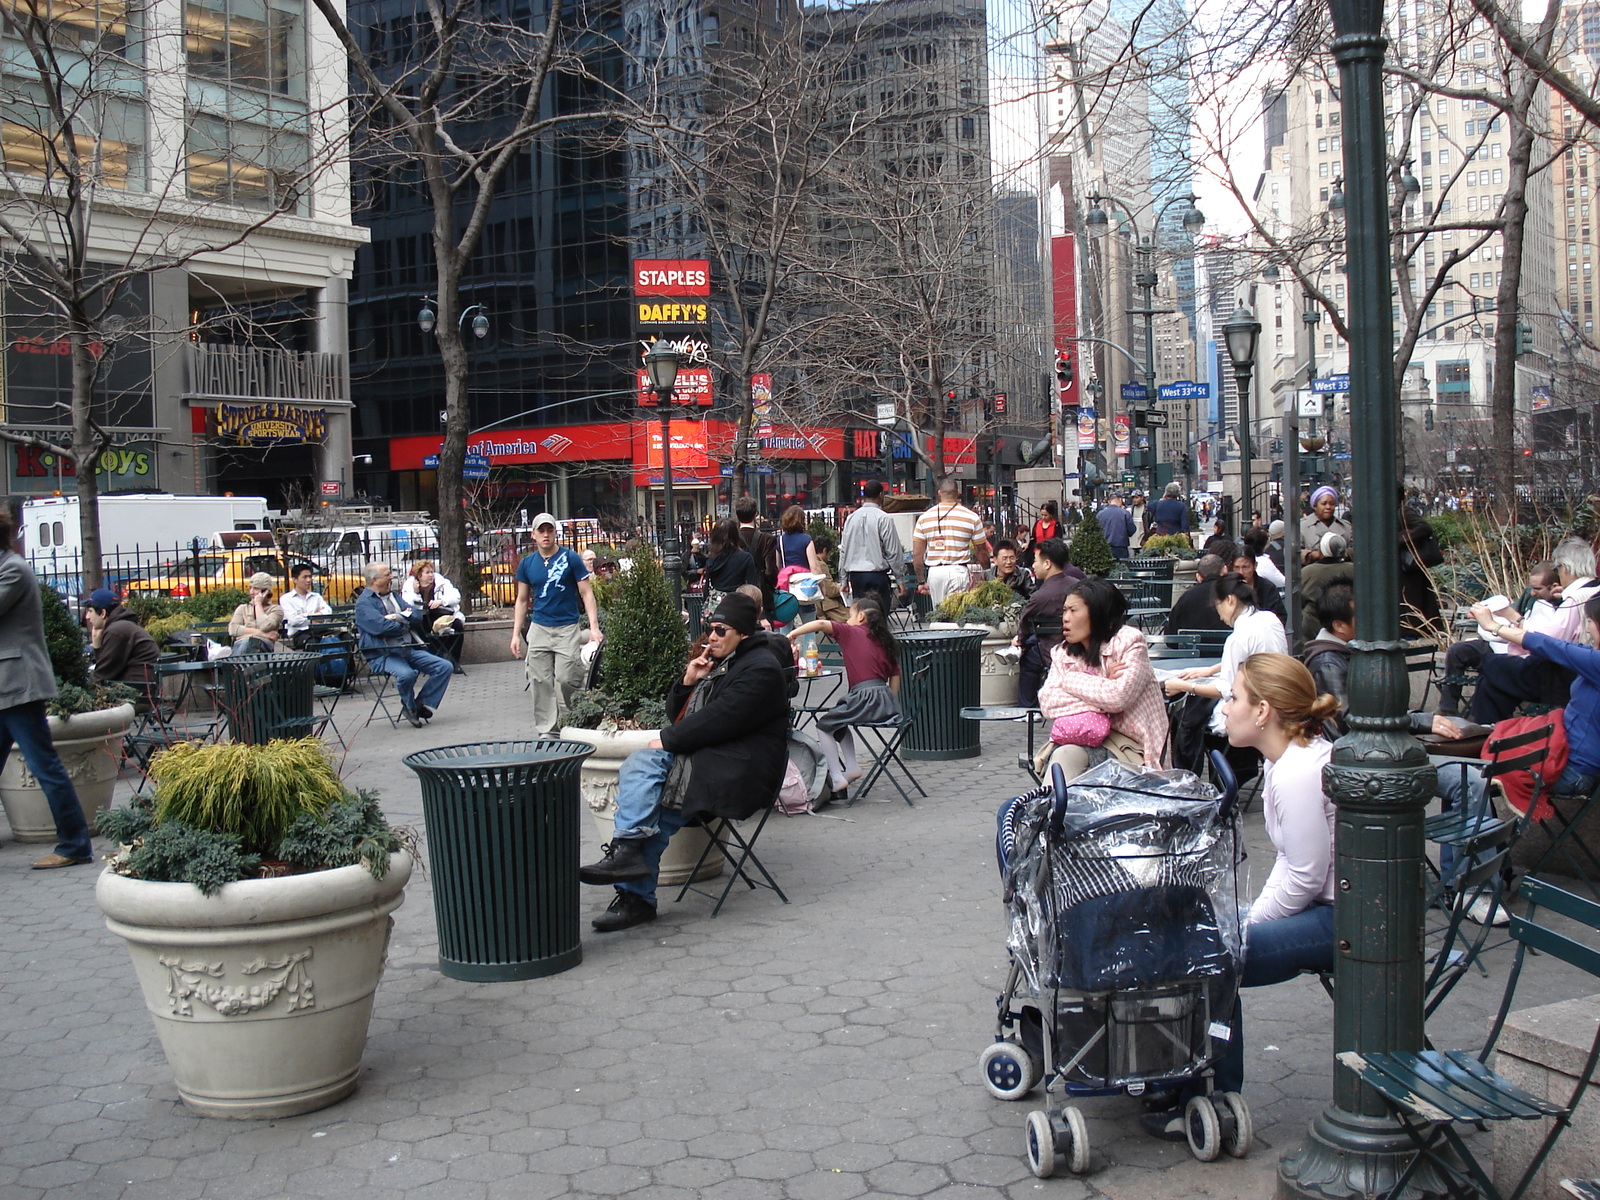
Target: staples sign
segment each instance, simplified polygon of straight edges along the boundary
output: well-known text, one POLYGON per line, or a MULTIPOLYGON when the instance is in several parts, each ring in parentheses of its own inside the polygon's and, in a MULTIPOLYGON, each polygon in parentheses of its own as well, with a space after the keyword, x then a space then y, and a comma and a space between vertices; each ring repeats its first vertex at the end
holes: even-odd
POLYGON ((634 261, 634 294, 640 297, 704 297, 710 295, 709 260, 664 260, 646 259, 634 261))

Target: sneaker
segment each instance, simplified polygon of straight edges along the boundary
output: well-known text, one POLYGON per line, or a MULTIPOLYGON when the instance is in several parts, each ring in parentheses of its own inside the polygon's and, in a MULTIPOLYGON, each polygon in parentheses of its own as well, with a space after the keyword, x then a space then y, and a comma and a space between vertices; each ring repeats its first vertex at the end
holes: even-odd
POLYGON ((1474 900, 1465 913, 1467 919, 1479 925, 1490 924, 1497 926, 1504 926, 1510 923, 1510 915, 1504 907, 1499 905, 1489 895, 1483 895, 1474 900))
POLYGON ((645 861, 643 839, 636 838, 626 839, 618 838, 603 846, 604 854, 597 862, 580 866, 579 876, 582 883, 600 885, 650 878, 651 872, 645 861))
POLYGON ((402 706, 402 712, 406 721, 416 728, 422 728, 422 720, 416 711, 408 707, 402 706))
POLYGON ((599 932, 611 932, 625 929, 654 920, 657 915, 657 908, 633 893, 619 890, 605 912, 591 921, 592 927, 599 932))
POLYGON ((1185 1110, 1181 1107, 1161 1111, 1141 1113, 1140 1118, 1141 1127, 1150 1135, 1160 1140, 1171 1142, 1183 1142, 1187 1139, 1185 1110))
POLYGON ((424 721, 431 720, 435 711, 426 705, 419 704, 416 710, 417 716, 424 721))
POLYGON ((87 864, 93 861, 88 857, 68 857, 52 853, 34 861, 31 865, 33 869, 54 869, 87 864))

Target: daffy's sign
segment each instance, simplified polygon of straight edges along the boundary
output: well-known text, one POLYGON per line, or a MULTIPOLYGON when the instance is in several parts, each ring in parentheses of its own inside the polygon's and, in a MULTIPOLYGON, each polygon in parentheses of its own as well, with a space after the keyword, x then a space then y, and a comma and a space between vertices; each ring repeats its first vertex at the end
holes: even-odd
POLYGON ((326 410, 278 403, 258 403, 246 405, 221 404, 217 407, 216 424, 217 436, 243 444, 283 444, 322 443, 326 437, 326 410))

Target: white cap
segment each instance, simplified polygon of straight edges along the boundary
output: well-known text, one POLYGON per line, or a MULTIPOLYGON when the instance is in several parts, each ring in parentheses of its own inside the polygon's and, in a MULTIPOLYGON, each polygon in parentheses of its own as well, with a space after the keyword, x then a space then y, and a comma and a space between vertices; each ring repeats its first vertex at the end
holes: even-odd
POLYGON ((553 526, 558 540, 561 535, 561 523, 551 514, 547 512, 542 512, 535 516, 532 522, 533 529, 537 531, 541 527, 547 524, 553 526))

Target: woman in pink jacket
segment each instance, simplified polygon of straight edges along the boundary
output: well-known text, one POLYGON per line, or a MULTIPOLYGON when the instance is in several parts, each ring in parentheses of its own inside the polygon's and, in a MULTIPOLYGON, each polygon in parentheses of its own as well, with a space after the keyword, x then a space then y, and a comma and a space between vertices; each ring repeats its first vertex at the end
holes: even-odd
POLYGON ((1113 755, 1133 765, 1161 768, 1167 736, 1166 708, 1151 666, 1146 639, 1138 629, 1124 623, 1127 600, 1112 583, 1092 577, 1074 584, 1066 593, 1062 613, 1063 640, 1052 653, 1049 675, 1039 691, 1039 708, 1047 719, 1099 712, 1109 718, 1109 732, 1100 746, 1070 745, 1046 746, 1049 762, 1060 764, 1069 780, 1113 755))

